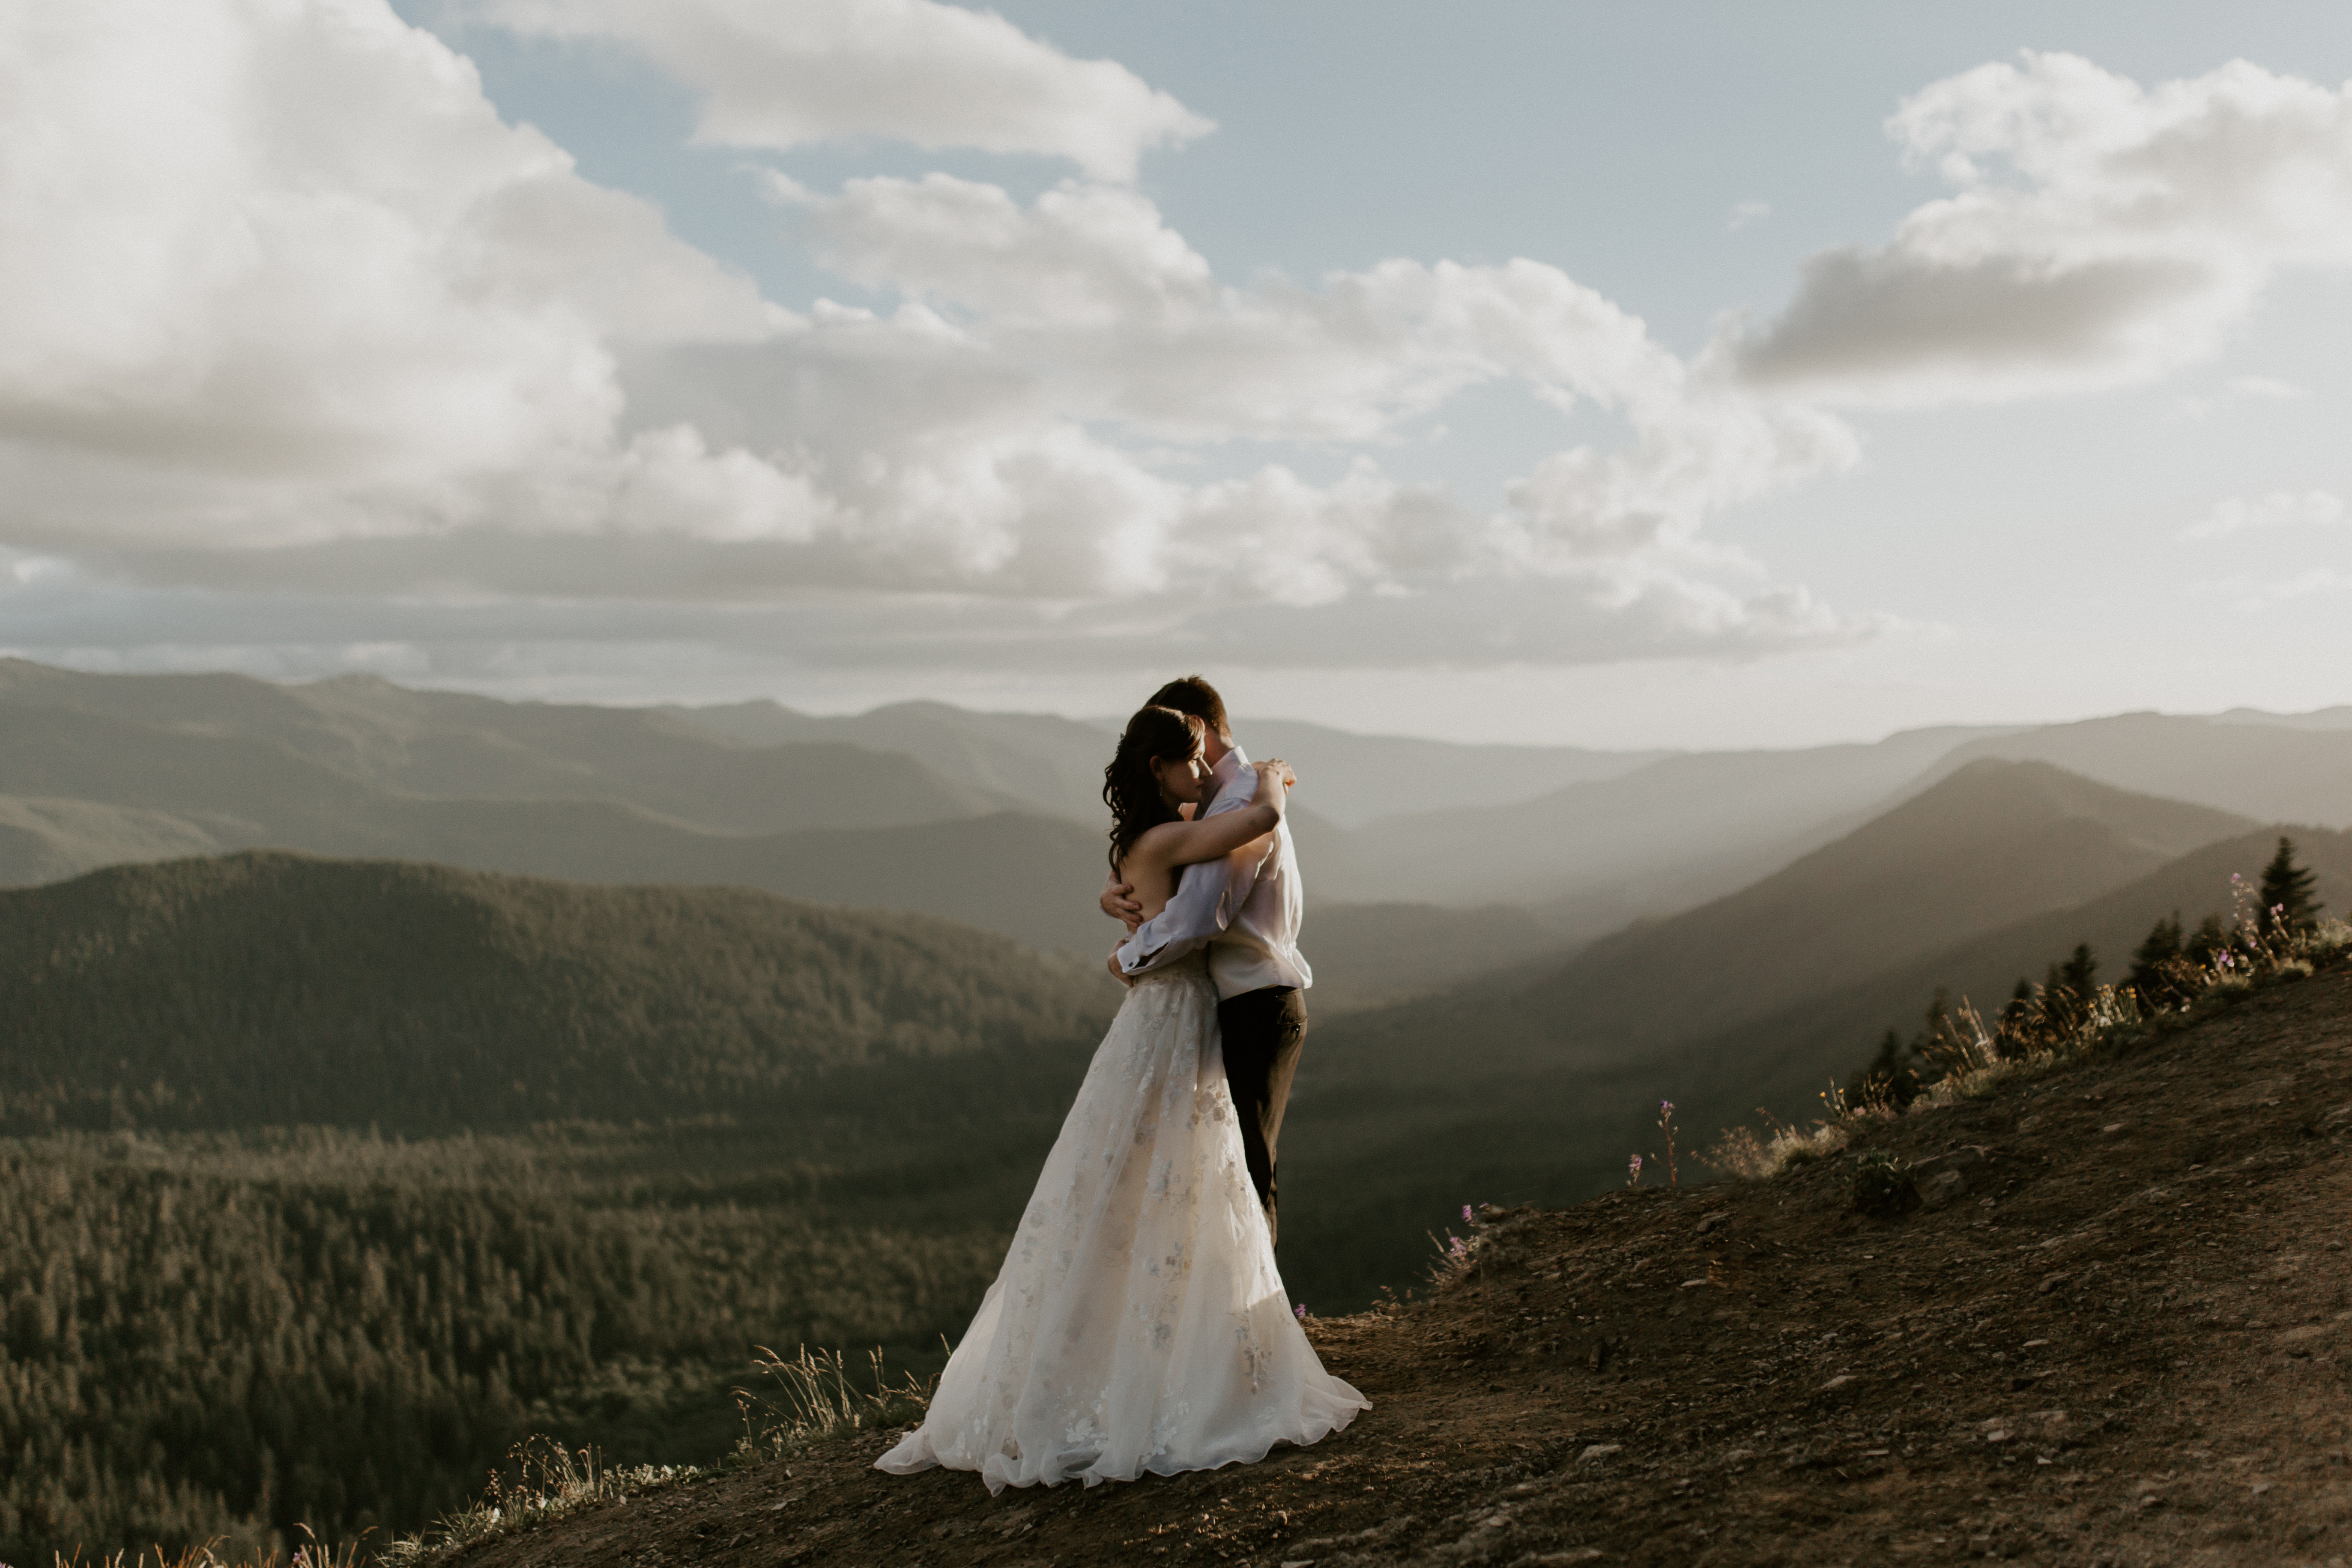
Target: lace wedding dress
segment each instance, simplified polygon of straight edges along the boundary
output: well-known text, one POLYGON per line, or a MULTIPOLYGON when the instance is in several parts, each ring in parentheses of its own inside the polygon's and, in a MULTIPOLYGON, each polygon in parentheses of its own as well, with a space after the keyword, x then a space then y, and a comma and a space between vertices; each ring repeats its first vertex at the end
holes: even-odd
POLYGON ((980 1471, 989 1488, 1125 1479, 1259 1460, 1277 1443, 1310 1444, 1344 1426, 1369 1404, 1349 1384, 1325 1373, 1287 1300, 1247 1170, 1217 1042, 1214 992, 1199 955, 1137 982, 1098 1048, 1031 1198, 1003 1266, 944 1372, 922 1425, 876 1463, 900 1475, 939 1465, 980 1471))

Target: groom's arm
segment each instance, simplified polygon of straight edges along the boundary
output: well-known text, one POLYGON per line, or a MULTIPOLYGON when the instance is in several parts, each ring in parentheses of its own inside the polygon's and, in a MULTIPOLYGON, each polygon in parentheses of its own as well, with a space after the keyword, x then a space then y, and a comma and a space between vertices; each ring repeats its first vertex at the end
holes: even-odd
MULTIPOLYGON (((1223 932, 1253 888, 1261 856, 1243 848, 1218 859, 1184 866, 1174 895, 1160 913, 1137 928, 1118 952, 1123 969, 1130 977, 1150 972, 1194 952, 1223 932)), ((1224 789, 1206 815, 1213 816, 1245 808, 1253 799, 1252 792, 1236 786, 1224 789)))

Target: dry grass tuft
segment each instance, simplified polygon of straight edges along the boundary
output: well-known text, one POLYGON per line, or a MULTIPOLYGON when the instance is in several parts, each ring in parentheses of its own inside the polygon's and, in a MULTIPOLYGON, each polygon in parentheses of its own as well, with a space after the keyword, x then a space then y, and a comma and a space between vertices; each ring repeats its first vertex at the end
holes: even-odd
POLYGON ((331 1548, 317 1540, 305 1525, 296 1527, 311 1538, 295 1548, 289 1557, 274 1549, 262 1558, 240 1557, 234 1562, 218 1554, 219 1539, 169 1552, 163 1546, 121 1550, 85 1559, 78 1548, 71 1557, 52 1552, 55 1568, 362 1568, 362 1542, 354 1540, 331 1548))
POLYGON ((510 1452, 518 1471, 512 1482, 495 1475, 485 1496, 457 1514, 444 1517, 436 1530, 394 1541, 377 1560, 394 1568, 425 1568, 478 1542, 650 1491, 700 1479, 710 1472, 690 1466, 607 1467, 592 1448, 571 1452, 551 1438, 534 1436, 510 1452))
POLYGON ((753 1368, 770 1380, 765 1390, 740 1388, 733 1391, 746 1427, 728 1462, 734 1467, 781 1458, 812 1442, 845 1433, 882 1430, 918 1420, 927 1408, 932 1387, 909 1376, 898 1384, 888 1384, 879 1352, 868 1352, 870 1392, 851 1384, 840 1352, 812 1352, 803 1345, 790 1362, 761 1346, 753 1368))

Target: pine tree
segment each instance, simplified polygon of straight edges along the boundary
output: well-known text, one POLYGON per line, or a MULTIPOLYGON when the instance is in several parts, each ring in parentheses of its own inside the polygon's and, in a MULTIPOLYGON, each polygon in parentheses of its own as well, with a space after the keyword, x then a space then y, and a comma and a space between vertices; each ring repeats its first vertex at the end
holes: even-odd
POLYGON ((2283 835, 2278 840, 2276 852, 2263 871, 2260 887, 2262 907, 2261 930, 2265 936, 2280 931, 2297 933, 2310 930, 2323 906, 2313 895, 2315 878, 2313 870, 2296 866, 2292 839, 2283 835))
POLYGON ((2042 1014, 2052 1032, 2063 1035, 2077 1027, 2089 1017, 2089 1005, 2095 993, 2096 958, 2088 944, 2079 944, 2064 963, 2053 962, 2047 966, 2041 1001, 2042 1014))
POLYGON ((2164 966, 2180 958, 2182 952, 2183 927, 2177 909, 2168 919, 2159 919, 2134 953, 2128 984, 2145 1004, 2153 1004, 2169 990, 2164 973, 2164 966))
POLYGON ((2184 946, 2184 954, 2201 967, 2210 967, 2215 957, 2231 945, 2221 919, 2218 914, 2209 914, 2203 920, 2194 934, 2189 938, 2184 946))
POLYGON ((2062 979, 2067 989, 2077 998, 2086 1004, 2095 992, 2098 964, 2094 950, 2086 943, 2078 943, 2061 972, 2062 979))

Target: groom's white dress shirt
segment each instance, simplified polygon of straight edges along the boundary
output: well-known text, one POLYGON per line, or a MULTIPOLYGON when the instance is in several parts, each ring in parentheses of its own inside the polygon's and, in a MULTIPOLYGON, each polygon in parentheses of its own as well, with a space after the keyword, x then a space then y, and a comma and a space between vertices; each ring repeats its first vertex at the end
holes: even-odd
MULTIPOLYGON (((1286 817, 1270 836, 1216 860, 1183 866, 1175 893, 1162 911, 1137 929, 1120 950, 1121 967, 1129 975, 1140 975, 1209 945, 1209 973, 1222 1000, 1271 986, 1310 987, 1312 972, 1296 945, 1303 917, 1303 890, 1286 817)), ((1244 753, 1237 747, 1227 752, 1213 772, 1213 794, 1202 816, 1245 808, 1255 797, 1257 778, 1244 753)))

